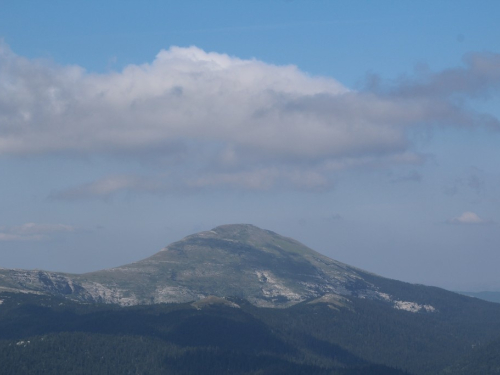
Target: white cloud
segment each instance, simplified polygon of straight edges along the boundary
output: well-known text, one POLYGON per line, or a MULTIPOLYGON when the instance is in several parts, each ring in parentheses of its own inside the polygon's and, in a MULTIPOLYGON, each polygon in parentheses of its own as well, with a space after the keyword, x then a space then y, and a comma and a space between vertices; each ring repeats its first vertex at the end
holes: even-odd
POLYGON ((58 233, 69 232, 74 231, 74 227, 62 224, 48 224, 30 223, 26 223, 18 226, 6 227, 0 227, 0 241, 38 241, 48 239, 50 235, 58 233))
MULTIPOLYGON (((333 170, 368 165, 412 162, 420 156, 411 152, 409 129, 438 124, 499 127, 498 119, 466 109, 454 101, 457 95, 476 95, 497 89, 500 82, 497 54, 470 55, 465 61, 465 67, 428 75, 387 90, 376 88, 363 92, 350 90, 331 78, 310 76, 294 66, 276 66, 253 59, 245 60, 218 53, 208 53, 196 47, 183 48, 175 47, 160 51, 152 63, 128 66, 120 72, 92 74, 77 66, 59 66, 46 61, 26 59, 15 54, 4 44, 0 44, 0 155, 42 155, 62 153, 127 156, 145 161, 170 160, 169 169, 180 169, 182 176, 171 175, 175 180, 198 186, 227 186, 263 189, 280 182, 279 175, 298 189, 329 184, 333 170)), ((126 189, 156 191, 147 183, 112 177, 65 192, 82 196, 105 196, 126 189)))
POLYGON ((448 223, 455 224, 473 225, 482 224, 489 224, 494 223, 490 220, 485 220, 479 217, 476 213, 468 211, 461 214, 461 215, 448 220, 448 223))

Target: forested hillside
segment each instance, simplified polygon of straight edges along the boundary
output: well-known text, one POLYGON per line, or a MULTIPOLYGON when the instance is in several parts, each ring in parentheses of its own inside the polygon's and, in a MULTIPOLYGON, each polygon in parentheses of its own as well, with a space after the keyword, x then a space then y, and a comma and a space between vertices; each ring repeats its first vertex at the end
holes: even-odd
POLYGON ((3 374, 201 374, 339 374, 344 375, 401 374, 435 374, 451 366, 469 352, 469 343, 485 332, 473 332, 481 325, 473 324, 460 330, 461 321, 453 322, 453 316, 427 313, 414 313, 389 308, 381 302, 355 298, 346 307, 329 303, 304 303, 285 309, 258 308, 244 300, 232 300, 213 299, 204 304, 164 304, 144 306, 122 307, 112 305, 82 304, 48 296, 1 293, 0 298, 4 301, 0 306, 0 359, 3 374))

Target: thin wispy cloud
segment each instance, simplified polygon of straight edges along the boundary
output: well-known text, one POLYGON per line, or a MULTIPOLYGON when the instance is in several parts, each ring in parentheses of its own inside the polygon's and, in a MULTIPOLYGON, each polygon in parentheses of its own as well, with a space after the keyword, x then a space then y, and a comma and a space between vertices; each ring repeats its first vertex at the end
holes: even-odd
POLYGON ((462 175, 447 183, 444 189, 445 194, 452 196, 465 191, 472 192, 479 197, 483 197, 495 195, 495 189, 492 191, 491 187, 498 186, 494 175, 490 175, 477 167, 469 167, 462 175))
POLYGON ((297 189, 320 192, 332 189, 334 185, 321 174, 314 171, 288 170, 282 170, 275 168, 269 168, 257 170, 226 173, 210 173, 178 180, 172 181, 167 177, 157 178, 153 180, 146 177, 128 175, 110 176, 87 183, 51 192, 49 199, 73 201, 71 200, 93 199, 108 200, 121 193, 146 193, 160 195, 171 193, 193 193, 201 190, 222 189, 240 189, 260 191, 265 191, 278 187, 283 190, 297 189))
POLYGON ((292 186, 297 189, 322 191, 320 190, 328 190, 333 187, 333 183, 329 181, 321 174, 314 171, 288 170, 281 170, 277 168, 267 168, 249 172, 227 173, 212 174, 192 180, 188 181, 186 185, 192 188, 241 188, 255 190, 268 190, 275 186, 279 186, 284 190, 288 186, 292 186))
POLYGON ((277 66, 253 59, 246 60, 193 47, 162 50, 151 63, 127 66, 120 72, 92 74, 77 66, 59 66, 47 61, 26 59, 14 53, 2 42, 0 51, 0 155, 37 156, 64 154, 124 157, 152 164, 167 165, 170 180, 164 181, 165 171, 160 167, 142 182, 135 177, 108 177, 54 193, 58 198, 109 196, 118 191, 139 191, 152 192, 178 188, 227 188, 261 190, 285 185, 299 189, 322 189, 333 186, 334 174, 339 170, 374 166, 418 163, 426 158, 414 151, 410 134, 412 130, 437 125, 500 128, 499 120, 492 115, 468 109, 460 98, 494 95, 500 86, 499 54, 467 54, 462 67, 400 80, 396 86, 376 84, 363 91, 351 91, 332 78, 310 76, 294 66, 277 66))
POLYGON ((147 180, 146 178, 128 175, 118 175, 116 176, 110 176, 88 183, 52 192, 49 197, 50 199, 71 200, 75 200, 92 198, 107 199, 121 192, 147 191, 153 193, 160 193, 167 190, 167 186, 162 185, 160 182, 147 180))
MULTIPOLYGON (((463 56, 463 67, 459 67, 446 69, 440 72, 433 72, 427 67, 420 67, 416 77, 404 77, 399 80, 397 86, 392 88, 388 94, 400 97, 415 97, 436 98, 440 99, 452 95, 463 95, 469 97, 486 97, 493 94, 500 88, 500 54, 494 53, 484 52, 482 53, 469 53, 463 56)), ((498 119, 496 123, 498 127, 498 119)))
POLYGON ((53 234, 72 232, 76 229, 72 226, 63 224, 52 224, 30 223, 26 223, 18 226, 6 227, 0 227, 0 241, 39 241, 49 239, 53 234))

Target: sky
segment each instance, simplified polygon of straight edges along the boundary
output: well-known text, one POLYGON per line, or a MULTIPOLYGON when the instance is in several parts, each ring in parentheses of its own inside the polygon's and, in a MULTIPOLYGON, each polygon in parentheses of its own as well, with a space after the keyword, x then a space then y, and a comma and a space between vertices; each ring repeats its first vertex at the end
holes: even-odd
POLYGON ((500 290, 500 23, 500 1, 283 1, 51 1, 3 0, 0 15, 0 267, 34 269, 80 273, 117 266, 142 259, 184 236, 223 224, 248 223, 294 238, 329 257, 389 278, 465 291, 500 290))

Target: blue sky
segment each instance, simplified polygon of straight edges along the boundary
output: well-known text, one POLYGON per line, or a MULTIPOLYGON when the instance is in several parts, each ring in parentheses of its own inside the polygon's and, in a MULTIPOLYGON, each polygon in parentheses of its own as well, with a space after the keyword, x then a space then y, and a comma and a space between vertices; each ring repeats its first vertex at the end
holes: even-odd
POLYGON ((125 1, 20 1, 4 1, 0 18, 0 220, 0 266, 83 272, 120 265, 149 256, 165 245, 194 232, 229 223, 249 223, 290 236, 331 257, 388 277, 461 290, 500 290, 499 264, 500 224, 500 49, 499 3, 495 1, 379 1, 185 1, 125 1))

